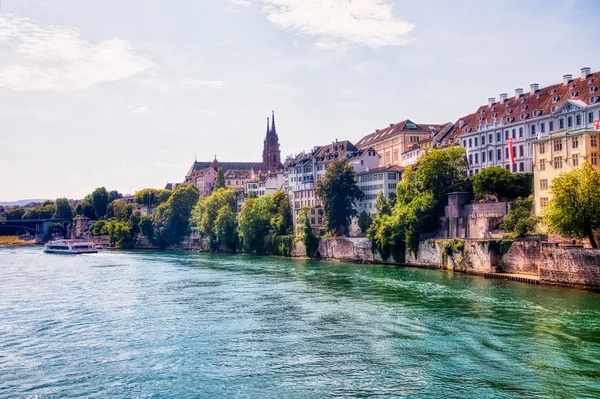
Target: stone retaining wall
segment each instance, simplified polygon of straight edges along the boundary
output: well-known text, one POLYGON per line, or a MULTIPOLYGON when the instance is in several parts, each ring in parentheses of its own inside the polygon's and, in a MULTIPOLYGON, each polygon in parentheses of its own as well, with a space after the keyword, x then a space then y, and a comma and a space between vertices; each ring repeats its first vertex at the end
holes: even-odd
POLYGON ((593 289, 600 290, 600 250, 596 249, 559 247, 548 245, 542 245, 540 269, 540 282, 544 284, 551 284, 593 289))

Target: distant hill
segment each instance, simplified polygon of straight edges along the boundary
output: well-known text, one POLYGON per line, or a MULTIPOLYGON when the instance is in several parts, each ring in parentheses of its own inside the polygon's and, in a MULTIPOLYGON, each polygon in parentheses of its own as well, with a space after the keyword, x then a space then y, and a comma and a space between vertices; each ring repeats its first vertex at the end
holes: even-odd
POLYGON ((0 200, 0 206, 17 206, 15 205, 23 206, 28 204, 32 202, 37 202, 42 203, 47 200, 45 199, 26 199, 22 200, 14 201, 1 202, 0 200))

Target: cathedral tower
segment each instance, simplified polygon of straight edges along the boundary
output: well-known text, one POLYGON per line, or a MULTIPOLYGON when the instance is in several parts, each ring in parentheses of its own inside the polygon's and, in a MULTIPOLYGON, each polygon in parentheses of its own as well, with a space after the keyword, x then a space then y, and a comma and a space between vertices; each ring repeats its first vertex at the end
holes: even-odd
POLYGON ((267 130, 266 137, 264 141, 263 158, 263 164, 270 168, 281 168, 281 163, 280 146, 277 131, 276 133, 275 116, 273 110, 271 121, 270 119, 271 124, 269 126, 269 118, 267 118, 267 130))

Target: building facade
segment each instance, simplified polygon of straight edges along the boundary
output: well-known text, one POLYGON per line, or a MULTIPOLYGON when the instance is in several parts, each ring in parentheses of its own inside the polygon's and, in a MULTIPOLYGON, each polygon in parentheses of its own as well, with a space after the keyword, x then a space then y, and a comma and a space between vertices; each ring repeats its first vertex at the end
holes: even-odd
POLYGON ((393 165, 388 167, 380 167, 366 170, 357 174, 357 184, 363 193, 363 197, 361 201, 356 204, 356 208, 360 215, 363 210, 370 215, 375 209, 375 200, 379 192, 382 192, 388 199, 391 194, 395 194, 396 189, 396 185, 400 182, 404 168, 402 167, 393 165))
POLYGON ((466 148, 470 174, 478 173, 481 169, 491 166, 501 166, 515 173, 534 173, 533 142, 559 131, 573 131, 592 128, 595 120, 600 119, 600 73, 591 73, 591 68, 582 68, 580 76, 575 78, 570 74, 564 75, 561 83, 541 88, 534 82, 526 94, 522 88, 515 89, 515 95, 509 98, 507 93, 500 94, 499 101, 489 97, 487 105, 483 105, 474 113, 461 118, 456 122, 450 135, 462 146, 466 148))
POLYGON ((582 166, 585 161, 590 162, 595 168, 600 169, 600 149, 599 145, 600 135, 600 130, 593 130, 584 129, 576 131, 564 131, 552 133, 545 137, 533 142, 534 171, 534 194, 535 198, 534 209, 535 214, 539 215, 552 197, 550 188, 553 178, 563 172, 567 172, 582 166))

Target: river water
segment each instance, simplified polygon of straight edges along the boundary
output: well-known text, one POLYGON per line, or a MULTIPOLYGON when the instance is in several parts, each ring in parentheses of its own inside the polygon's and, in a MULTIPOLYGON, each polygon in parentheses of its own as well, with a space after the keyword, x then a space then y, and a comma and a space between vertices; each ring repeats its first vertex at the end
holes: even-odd
POLYGON ((428 270, 340 264, 268 257, 144 252, 103 252, 97 255, 67 256, 43 254, 40 248, 4 248, 0 248, 0 398, 328 398, 600 398, 600 295, 589 292, 521 284, 428 270))

